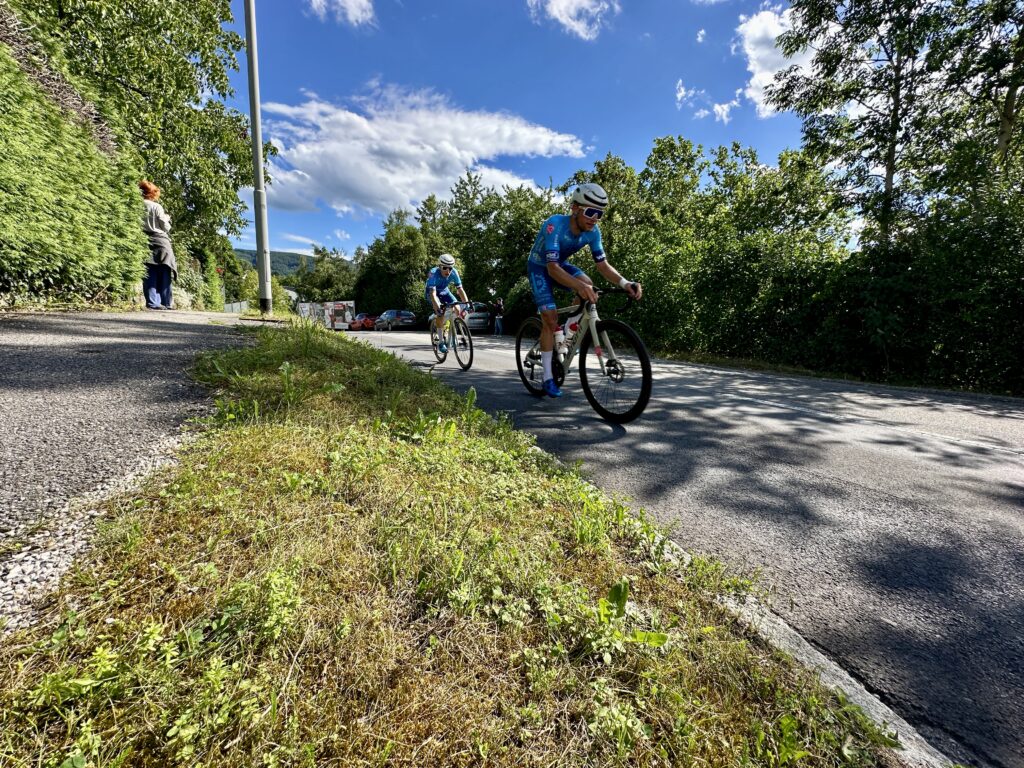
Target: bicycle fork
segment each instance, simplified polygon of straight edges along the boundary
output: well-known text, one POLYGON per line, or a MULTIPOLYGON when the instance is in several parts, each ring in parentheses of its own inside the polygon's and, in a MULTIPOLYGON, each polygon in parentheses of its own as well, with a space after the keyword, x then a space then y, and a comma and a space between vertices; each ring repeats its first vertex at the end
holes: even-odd
POLYGON ((598 322, 598 315, 596 305, 591 304, 588 308, 588 326, 587 331, 593 333, 593 347, 594 353, 598 361, 602 376, 608 376, 609 372, 606 366, 606 357, 609 361, 613 361, 617 359, 615 352, 605 333, 604 346, 602 346, 602 340, 597 328, 598 322))

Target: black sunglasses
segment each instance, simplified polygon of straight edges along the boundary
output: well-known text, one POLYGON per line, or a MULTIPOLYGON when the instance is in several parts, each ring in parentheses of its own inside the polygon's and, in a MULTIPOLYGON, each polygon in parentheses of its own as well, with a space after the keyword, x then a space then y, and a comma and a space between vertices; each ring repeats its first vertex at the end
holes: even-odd
POLYGON ((447 266, 441 266, 440 269, 443 272, 449 272, 454 268, 447 266))
POLYGON ((582 208, 582 212, 585 217, 591 219, 600 220, 602 217, 604 212, 602 209, 590 207, 582 208))

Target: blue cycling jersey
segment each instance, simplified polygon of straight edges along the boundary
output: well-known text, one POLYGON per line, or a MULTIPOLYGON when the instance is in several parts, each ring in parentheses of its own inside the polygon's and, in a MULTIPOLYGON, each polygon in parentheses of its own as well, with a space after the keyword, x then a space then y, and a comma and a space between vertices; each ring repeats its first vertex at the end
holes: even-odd
POLYGON ((552 262, 564 265, 567 259, 585 246, 589 246, 594 262, 600 262, 606 259, 602 245, 600 232, 597 227, 588 232, 582 232, 577 236, 573 235, 570 228, 571 215, 553 215, 543 223, 532 247, 528 261, 531 267, 543 267, 552 262))
POLYGON ((425 292, 429 299, 430 288, 433 287, 437 289, 438 294, 448 291, 449 286, 461 286, 461 280, 456 269, 453 268, 450 273, 446 276, 440 271, 440 268, 435 266, 428 275, 425 287, 425 292))

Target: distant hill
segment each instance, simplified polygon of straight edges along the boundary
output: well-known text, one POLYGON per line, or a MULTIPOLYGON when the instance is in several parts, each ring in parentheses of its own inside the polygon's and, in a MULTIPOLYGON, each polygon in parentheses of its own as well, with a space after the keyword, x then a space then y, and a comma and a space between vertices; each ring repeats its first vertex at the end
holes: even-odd
MULTIPOLYGON (((284 276, 293 274, 298 268, 303 255, 298 253, 270 250, 271 271, 272 275, 284 276)), ((234 248, 234 252, 240 260, 246 262, 255 268, 256 264, 256 250, 234 248)))

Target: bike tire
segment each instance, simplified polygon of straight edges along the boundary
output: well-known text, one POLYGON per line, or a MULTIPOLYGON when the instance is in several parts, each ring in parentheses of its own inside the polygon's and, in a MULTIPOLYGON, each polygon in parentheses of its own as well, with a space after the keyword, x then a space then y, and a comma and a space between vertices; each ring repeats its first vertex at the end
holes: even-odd
POLYGON ((439 363, 445 362, 447 356, 447 352, 443 353, 439 352, 440 336, 436 326, 432 321, 431 328, 431 341, 434 354, 439 363))
POLYGON ((587 399, 597 413, 610 422, 622 424, 632 421, 642 414, 648 403, 651 395, 653 378, 649 355, 644 344, 637 333, 626 323, 613 319, 598 321, 597 330, 602 356, 609 347, 615 354, 614 361, 605 357, 606 373, 602 373, 593 342, 593 336, 589 331, 580 349, 579 366, 581 385, 587 399))
POLYGON ((539 397, 544 396, 543 383, 543 369, 540 354, 540 337, 543 326, 539 317, 528 317, 521 325, 516 336, 516 359, 518 372, 524 385, 530 394, 539 397))
POLYGON ((472 364, 474 355, 472 337, 467 324, 461 317, 454 320, 453 333, 454 352, 456 359, 462 370, 469 370, 472 364))

